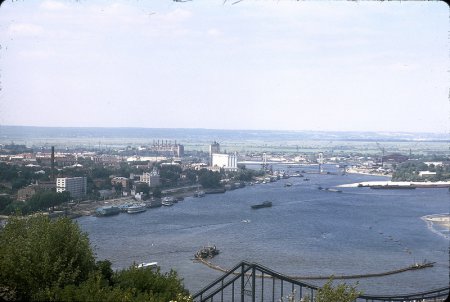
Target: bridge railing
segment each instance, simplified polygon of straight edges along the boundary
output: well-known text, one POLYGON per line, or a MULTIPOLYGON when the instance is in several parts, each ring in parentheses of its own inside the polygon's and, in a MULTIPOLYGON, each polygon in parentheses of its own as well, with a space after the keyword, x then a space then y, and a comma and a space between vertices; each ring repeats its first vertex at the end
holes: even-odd
MULTIPOLYGON (((193 296, 193 300, 197 302, 210 301, 222 301, 231 302, 238 301, 242 302, 249 301, 271 301, 275 302, 294 301, 314 301, 319 287, 311 284, 290 278, 261 265, 254 263, 243 261, 218 278, 193 296)), ((414 302, 425 301, 443 301, 449 294, 449 287, 446 287, 424 292, 401 295, 383 296, 379 296, 361 295, 356 301, 376 302, 383 301, 385 302, 392 301, 414 302)))

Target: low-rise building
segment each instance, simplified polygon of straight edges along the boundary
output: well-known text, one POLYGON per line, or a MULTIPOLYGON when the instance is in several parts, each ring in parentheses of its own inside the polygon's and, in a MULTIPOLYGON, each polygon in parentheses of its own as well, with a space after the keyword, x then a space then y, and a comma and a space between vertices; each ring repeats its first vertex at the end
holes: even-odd
POLYGON ((121 184, 122 188, 128 188, 129 186, 129 179, 125 177, 113 177, 111 180, 111 184, 114 186, 118 184, 121 184))
POLYGON ((25 201, 29 199, 39 191, 39 189, 37 185, 33 184, 26 187, 19 189, 17 195, 17 199, 20 201, 25 201))
POLYGON ((155 187, 160 185, 160 177, 158 173, 154 171, 150 173, 142 173, 144 174, 140 177, 140 181, 148 184, 150 188, 151 187, 155 187))
POLYGON ((423 178, 431 177, 436 176, 437 173, 436 172, 426 171, 419 171, 419 176, 423 178))

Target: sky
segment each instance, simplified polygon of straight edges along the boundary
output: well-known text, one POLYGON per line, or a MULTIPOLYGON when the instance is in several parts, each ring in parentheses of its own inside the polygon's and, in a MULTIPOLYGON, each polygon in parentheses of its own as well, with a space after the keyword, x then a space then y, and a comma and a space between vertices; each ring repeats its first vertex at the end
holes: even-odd
POLYGON ((420 132, 448 133, 450 129, 449 76, 449 7, 442 1, 262 1, 198 0, 178 2, 168 0, 88 1, 25 1, 5 1, 0 8, 0 125, 28 125, 32 126, 184 128, 287 130, 420 132))

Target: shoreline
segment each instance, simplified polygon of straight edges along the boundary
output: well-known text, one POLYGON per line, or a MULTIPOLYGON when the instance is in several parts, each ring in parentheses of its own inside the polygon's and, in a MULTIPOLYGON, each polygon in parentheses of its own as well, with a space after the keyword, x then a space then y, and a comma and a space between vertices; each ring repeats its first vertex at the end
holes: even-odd
POLYGON ((360 169, 348 168, 346 171, 347 174, 358 174, 365 175, 376 176, 380 176, 392 178, 392 174, 386 174, 376 173, 368 171, 365 169, 360 169))
POLYGON ((387 180, 389 181, 370 181, 345 184, 338 185, 337 187, 349 188, 352 187, 362 187, 383 186, 401 186, 408 187, 408 186, 420 188, 450 188, 450 181, 428 182, 401 181, 393 181, 387 180))

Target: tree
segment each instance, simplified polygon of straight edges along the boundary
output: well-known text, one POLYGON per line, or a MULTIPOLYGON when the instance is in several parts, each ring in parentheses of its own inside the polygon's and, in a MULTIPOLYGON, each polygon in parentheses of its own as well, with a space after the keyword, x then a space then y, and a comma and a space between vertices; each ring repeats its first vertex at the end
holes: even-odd
POLYGON ((146 195, 148 195, 150 190, 150 188, 148 184, 146 183, 138 183, 136 186, 136 193, 142 192, 146 195))
POLYGON ((333 288, 333 279, 331 278, 323 287, 319 289, 316 298, 315 302, 331 302, 329 301, 338 302, 352 302, 356 300, 356 298, 362 294, 362 292, 356 290, 356 286, 347 285, 346 283, 342 283, 333 288))
POLYGON ((154 187, 156 188, 153 188, 152 192, 152 196, 156 198, 161 198, 162 196, 162 192, 160 188, 158 187, 154 187))
POLYGON ((12 198, 8 196, 0 196, 0 212, 3 212, 7 206, 11 204, 12 202, 12 198))
POLYGON ((221 187, 221 182, 220 184, 221 176, 219 172, 215 172, 205 169, 203 169, 199 171, 199 181, 201 185, 205 188, 217 188, 221 187))
POLYGON ((138 268, 133 265, 127 269, 113 272, 110 261, 106 260, 95 263, 93 254, 87 235, 81 232, 77 224, 66 218, 52 220, 42 215, 28 218, 12 217, 0 232, 0 297, 0 301, 9 300, 42 301, 146 301, 163 302, 173 300, 188 302, 192 301, 175 271, 164 273, 147 268, 138 268))
POLYGON ((0 273, 0 287, 14 293, 16 298, 20 300, 30 300, 36 294, 54 287, 61 288, 70 284, 77 285, 88 278, 89 274, 94 269, 94 255, 91 249, 87 235, 81 232, 78 226, 69 219, 65 218, 52 221, 46 217, 40 215, 35 217, 26 218, 12 217, 0 233, 0 273))
POLYGON ((27 203, 30 211, 46 210, 51 207, 54 208, 54 207, 70 200, 70 193, 67 191, 59 193, 50 191, 46 191, 42 192, 39 192, 32 196, 27 203))
POLYGON ((160 176, 163 183, 171 184, 172 185, 176 185, 179 179, 180 179, 180 175, 182 171, 181 167, 178 165, 161 165, 159 171, 160 176))

